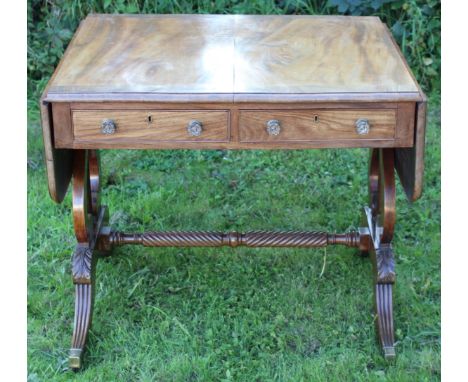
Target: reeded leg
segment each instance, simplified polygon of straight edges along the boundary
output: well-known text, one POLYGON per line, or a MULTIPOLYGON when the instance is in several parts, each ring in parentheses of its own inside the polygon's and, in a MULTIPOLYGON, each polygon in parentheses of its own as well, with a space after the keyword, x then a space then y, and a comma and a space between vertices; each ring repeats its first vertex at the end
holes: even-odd
POLYGON ((376 323, 380 341, 385 359, 393 359, 396 355, 394 347, 393 309, 393 304, 392 300, 393 296, 393 284, 384 284, 378 283, 375 287, 375 295, 377 315, 376 323))
POLYGON ((94 294, 94 269, 95 263, 92 250, 84 246, 77 245, 73 258, 73 277, 75 285, 75 306, 74 327, 71 347, 69 357, 69 364, 72 369, 79 369, 81 365, 82 356, 91 324, 94 294))
POLYGON ((385 359, 393 359, 396 355, 394 347, 393 301, 393 287, 395 278, 393 252, 390 244, 383 244, 379 249, 372 251, 375 258, 375 268, 376 278, 374 286, 374 292, 376 316, 376 328, 385 359))
POLYGON ((107 216, 106 208, 99 205, 99 157, 97 152, 81 150, 76 150, 74 154, 73 191, 73 215, 75 234, 78 242, 72 258, 72 274, 75 287, 75 308, 74 325, 71 348, 69 355, 69 365, 74 371, 82 367, 82 358, 92 320, 95 278, 95 271, 98 254, 95 248, 99 240, 101 231, 106 222, 107 216))
POLYGON ((374 302, 376 318, 376 328, 378 337, 381 344, 385 359, 395 359, 393 312, 393 286, 395 282, 394 256, 391 244, 395 221, 395 188, 394 165, 394 154, 393 149, 380 149, 371 151, 369 171, 369 187, 370 207, 365 209, 365 218, 370 236, 369 247, 374 273, 374 302))

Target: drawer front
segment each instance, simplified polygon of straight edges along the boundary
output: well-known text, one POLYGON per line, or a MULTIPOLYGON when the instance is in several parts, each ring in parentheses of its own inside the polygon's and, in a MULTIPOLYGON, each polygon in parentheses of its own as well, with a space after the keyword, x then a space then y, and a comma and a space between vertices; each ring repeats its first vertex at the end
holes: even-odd
POLYGON ((287 142, 296 141, 300 142, 315 141, 360 140, 391 140, 395 138, 396 118, 396 109, 388 109, 356 110, 317 109, 313 110, 256 111, 245 110, 240 112, 239 123, 240 142, 287 142))
POLYGON ((227 142, 229 138, 229 111, 173 111, 129 110, 125 111, 119 110, 73 110, 72 115, 74 141, 111 142, 121 142, 132 143, 157 141, 166 142, 227 142), (107 126, 103 126, 103 121, 107 121, 107 126), (198 121, 202 131, 196 126, 198 121), (188 128, 191 123, 193 128, 188 128))

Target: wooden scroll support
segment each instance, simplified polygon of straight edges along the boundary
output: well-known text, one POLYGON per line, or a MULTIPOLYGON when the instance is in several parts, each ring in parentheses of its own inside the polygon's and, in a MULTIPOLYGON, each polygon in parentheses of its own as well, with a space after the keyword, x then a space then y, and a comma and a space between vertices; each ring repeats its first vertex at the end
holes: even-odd
POLYGON ((161 232, 127 233, 112 231, 108 224, 108 215, 106 207, 100 205, 99 154, 95 150, 76 150, 74 154, 73 181, 73 218, 77 245, 73 255, 72 266, 73 281, 75 285, 75 309, 74 328, 69 360, 70 366, 74 371, 81 367, 83 353, 91 323, 93 304, 96 262, 99 256, 111 251, 113 247, 129 244, 137 244, 149 247, 218 247, 222 246, 273 247, 324 247, 328 245, 342 245, 358 248, 363 252, 371 254, 374 271, 374 288, 377 331, 386 359, 395 358, 394 341, 392 295, 395 279, 394 262, 391 244, 395 221, 395 198, 394 149, 372 149, 369 167, 369 207, 365 208, 365 220, 368 226, 344 234, 310 231, 273 232, 269 231, 231 232, 192 231, 184 232, 177 231, 161 232))
POLYGON ((74 327, 69 358, 70 367, 75 370, 81 367, 83 353, 91 323, 94 295, 95 268, 98 255, 96 244, 102 227, 107 224, 108 216, 106 206, 100 207, 99 196, 100 187, 99 180, 99 154, 95 151, 77 150, 74 155, 73 172, 73 217, 75 233, 78 242, 72 258, 72 274, 75 287, 75 308, 74 327))
POLYGON ((368 232, 370 233, 369 248, 374 271, 374 298, 376 317, 376 330, 386 359, 395 359, 393 315, 393 286, 395 282, 394 256, 391 244, 395 222, 395 190, 394 149, 372 149, 369 167, 369 200, 370 207, 365 207, 365 215, 368 225, 368 232))

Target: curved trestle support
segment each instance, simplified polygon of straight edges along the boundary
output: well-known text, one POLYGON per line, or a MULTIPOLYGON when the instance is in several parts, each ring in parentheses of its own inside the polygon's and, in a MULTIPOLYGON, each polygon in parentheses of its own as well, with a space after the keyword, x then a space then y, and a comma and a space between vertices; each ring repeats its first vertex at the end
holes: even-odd
POLYGON ((371 254, 374 271, 374 289, 377 332, 386 358, 395 358, 393 318, 393 285, 395 281, 394 260, 391 244, 395 221, 394 149, 372 149, 369 168, 369 187, 370 207, 365 209, 365 219, 368 227, 362 227, 357 231, 340 234, 315 231, 305 231, 273 232, 269 231, 233 232, 226 233, 210 231, 125 233, 112 231, 107 223, 108 216, 106 207, 100 205, 99 152, 90 150, 74 150, 73 188, 73 216, 76 239, 78 243, 72 259, 72 271, 75 288, 75 310, 74 327, 69 359, 70 367, 77 371, 82 365, 82 358, 92 319, 96 263, 98 256, 110 251, 115 245, 136 244, 153 247, 187 247, 196 246, 217 247, 221 246, 274 247, 323 247, 336 244, 359 248, 363 252, 371 254))
POLYGON ((376 318, 376 328, 385 359, 395 359, 393 312, 393 288, 396 277, 394 266, 394 256, 391 244, 395 222, 395 186, 394 163, 394 149, 373 149, 371 155, 369 170, 369 186, 370 208, 365 209, 366 218, 371 239, 369 251, 373 265, 374 275, 374 302, 376 318))
POLYGON ((75 150, 74 155, 73 184, 73 217, 75 232, 78 243, 72 257, 72 275, 75 286, 75 308, 74 325, 71 348, 69 355, 69 365, 74 371, 82 366, 82 358, 92 320, 92 316, 95 282, 95 269, 98 255, 96 245, 101 229, 107 222, 108 217, 106 207, 101 207, 99 203, 99 156, 97 151, 75 150))

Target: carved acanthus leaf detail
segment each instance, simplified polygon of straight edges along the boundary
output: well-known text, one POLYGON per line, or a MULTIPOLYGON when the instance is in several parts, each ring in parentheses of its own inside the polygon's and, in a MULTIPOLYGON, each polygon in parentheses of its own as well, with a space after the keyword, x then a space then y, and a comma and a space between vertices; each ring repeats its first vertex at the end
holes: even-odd
POLYGON ((381 244, 379 248, 376 249, 377 273, 377 282, 387 284, 393 284, 395 281, 394 258, 392 249, 391 244, 381 244))
POLYGON ((74 283, 83 284, 91 284, 92 260, 92 251, 89 247, 81 245, 77 245, 75 251, 73 255, 72 264, 72 271, 73 279, 74 283))

